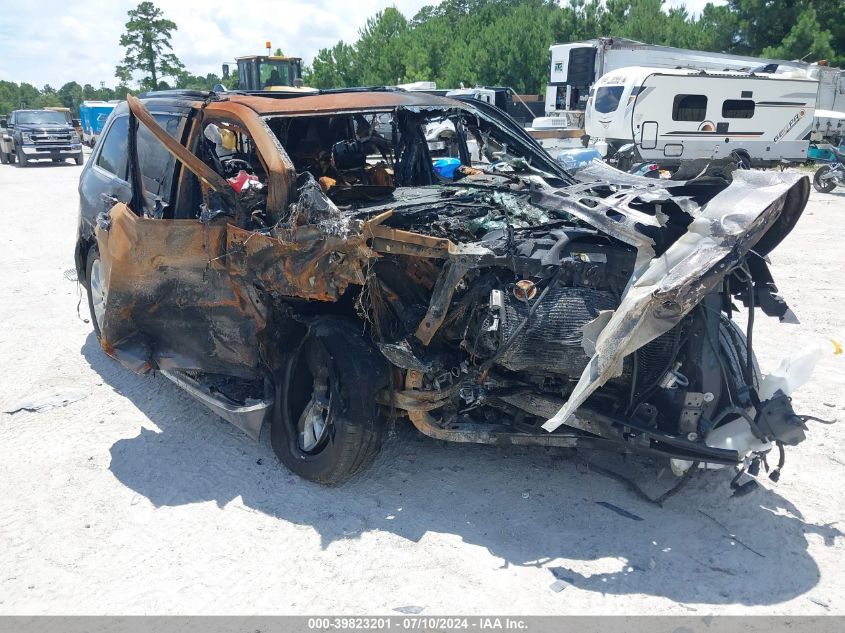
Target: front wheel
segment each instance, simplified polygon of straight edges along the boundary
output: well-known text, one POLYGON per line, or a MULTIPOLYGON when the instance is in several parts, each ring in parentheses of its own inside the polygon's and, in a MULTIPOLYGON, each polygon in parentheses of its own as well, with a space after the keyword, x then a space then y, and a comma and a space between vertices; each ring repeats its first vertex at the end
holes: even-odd
POLYGON ((289 355, 285 370, 276 381, 275 400, 271 430, 271 443, 278 458, 290 470, 304 479, 326 485, 337 485, 364 469, 371 463, 380 448, 384 419, 376 400, 377 393, 388 384, 386 364, 367 342, 354 322, 333 318, 325 318, 313 323, 297 349, 289 355))
POLYGON ((28 167, 28 158, 20 147, 16 147, 16 155, 18 163, 20 167, 28 167))
POLYGON ((75 162, 78 166, 83 164, 83 153, 84 152, 80 151, 77 156, 74 157, 75 162))
POLYGON ((87 295, 92 324, 96 336, 100 339, 105 314, 107 294, 104 271, 97 246, 90 247, 87 256, 86 267, 87 295))
POLYGON ((821 178, 833 170, 829 165, 824 165, 815 172, 813 179, 813 185, 816 190, 823 193, 829 193, 836 187, 836 183, 832 178, 826 179, 821 178))

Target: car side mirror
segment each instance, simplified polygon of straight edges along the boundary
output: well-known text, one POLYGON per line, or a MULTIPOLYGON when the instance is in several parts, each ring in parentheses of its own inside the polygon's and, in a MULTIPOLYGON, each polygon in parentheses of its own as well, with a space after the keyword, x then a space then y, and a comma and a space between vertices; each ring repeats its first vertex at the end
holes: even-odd
POLYGON ((0 118, 0 128, 2 128, 4 129, 8 127, 8 122, 6 118, 0 118))
POLYGON ((222 78, 224 79, 228 79, 230 74, 229 64, 223 64, 222 67, 222 78))
POLYGON ((75 119, 72 119, 71 123, 73 127, 81 127, 81 120, 77 118, 73 118, 75 119))

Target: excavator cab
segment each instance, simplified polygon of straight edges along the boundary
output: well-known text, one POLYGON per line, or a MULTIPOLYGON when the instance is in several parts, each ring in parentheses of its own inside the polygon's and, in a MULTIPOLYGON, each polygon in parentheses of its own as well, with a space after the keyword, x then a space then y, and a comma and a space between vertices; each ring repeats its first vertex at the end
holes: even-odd
MULTIPOLYGON (((272 90, 276 91, 298 89, 302 87, 301 70, 301 58, 280 56, 247 56, 237 58, 238 84, 239 89, 250 91, 272 90)), ((228 64, 223 65, 223 77, 228 78, 228 64)))

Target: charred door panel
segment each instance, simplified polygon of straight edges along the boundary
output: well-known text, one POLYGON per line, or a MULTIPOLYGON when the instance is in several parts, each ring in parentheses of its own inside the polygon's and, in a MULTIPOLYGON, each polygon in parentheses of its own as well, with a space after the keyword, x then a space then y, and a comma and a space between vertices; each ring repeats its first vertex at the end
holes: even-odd
POLYGON ((208 225, 192 220, 168 220, 139 218, 125 204, 117 204, 109 211, 110 227, 97 227, 96 236, 106 277, 107 297, 101 344, 106 352, 133 370, 144 373, 152 369, 180 369, 252 377, 259 373, 258 334, 266 322, 266 313, 232 283, 226 267, 227 226, 224 220, 208 225))

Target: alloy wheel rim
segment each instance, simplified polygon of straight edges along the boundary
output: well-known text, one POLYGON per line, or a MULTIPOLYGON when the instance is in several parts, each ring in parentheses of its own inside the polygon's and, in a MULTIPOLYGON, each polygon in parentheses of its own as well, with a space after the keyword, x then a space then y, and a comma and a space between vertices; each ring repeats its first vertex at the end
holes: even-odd
POLYGON ((99 257, 92 263, 90 284, 91 288, 92 304, 97 327, 101 331, 103 326, 107 295, 107 291, 103 282, 102 273, 102 267, 99 257))

